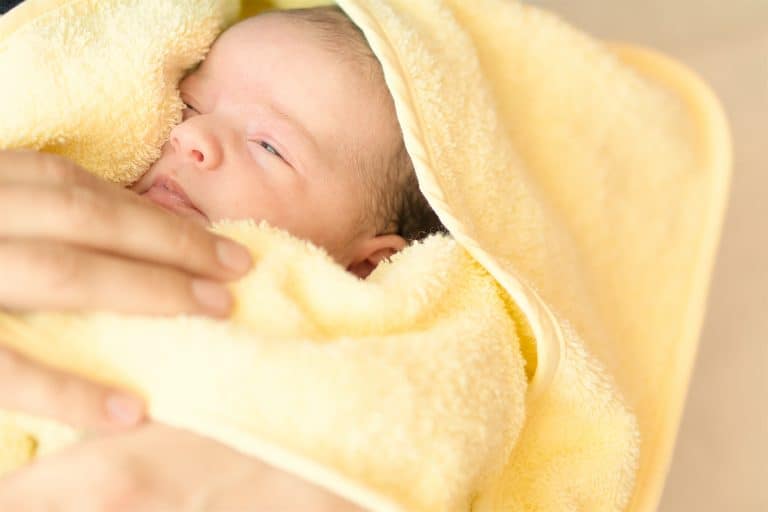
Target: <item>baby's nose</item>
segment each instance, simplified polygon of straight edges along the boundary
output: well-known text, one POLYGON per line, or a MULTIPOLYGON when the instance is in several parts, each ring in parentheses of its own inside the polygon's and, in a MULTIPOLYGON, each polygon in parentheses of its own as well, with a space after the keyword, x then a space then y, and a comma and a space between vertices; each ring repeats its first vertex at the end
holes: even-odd
POLYGON ((218 165, 221 157, 221 151, 214 137, 199 127, 192 126, 187 123, 182 123, 174 128, 170 137, 170 141, 173 148, 182 159, 186 162, 191 163, 200 168, 211 170, 215 169, 218 165))

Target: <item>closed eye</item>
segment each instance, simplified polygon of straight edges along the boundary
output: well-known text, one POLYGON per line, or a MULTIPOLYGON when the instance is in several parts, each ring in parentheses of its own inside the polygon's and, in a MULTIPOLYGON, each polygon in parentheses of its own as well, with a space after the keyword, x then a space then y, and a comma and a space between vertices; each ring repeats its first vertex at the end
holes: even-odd
POLYGON ((264 149, 282 159, 283 159, 282 155, 270 144, 265 141, 258 141, 258 142, 264 149))
POLYGON ((184 102, 184 108, 182 111, 182 120, 185 121, 190 118, 190 117, 195 116, 200 114, 200 112, 188 103, 184 102))

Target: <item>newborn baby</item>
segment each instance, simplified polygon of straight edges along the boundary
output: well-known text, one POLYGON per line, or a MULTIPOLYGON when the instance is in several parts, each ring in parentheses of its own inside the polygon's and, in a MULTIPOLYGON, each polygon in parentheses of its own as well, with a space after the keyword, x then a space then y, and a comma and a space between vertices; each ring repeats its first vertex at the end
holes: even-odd
POLYGON ((413 165, 407 153, 382 69, 361 32, 337 6, 264 13, 237 24, 221 35, 202 64, 180 83, 180 93, 185 105, 182 122, 174 128, 158 159, 132 189, 162 206, 206 225, 221 219, 260 219, 326 249, 335 261, 363 279, 381 262, 411 241, 439 231, 446 231, 419 191, 413 165))

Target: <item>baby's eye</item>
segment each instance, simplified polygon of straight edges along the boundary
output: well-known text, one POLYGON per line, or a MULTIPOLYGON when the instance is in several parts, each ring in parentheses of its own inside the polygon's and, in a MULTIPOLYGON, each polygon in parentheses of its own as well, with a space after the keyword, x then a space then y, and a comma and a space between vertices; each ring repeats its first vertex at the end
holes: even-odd
POLYGON ((198 115, 199 115, 199 112, 193 107, 187 103, 185 102, 184 104, 183 102, 184 108, 182 111, 182 120, 186 121, 188 119, 193 116, 198 115))
POLYGON ((264 149, 280 158, 282 158, 282 156, 273 146, 268 143, 264 141, 260 141, 259 143, 264 149))

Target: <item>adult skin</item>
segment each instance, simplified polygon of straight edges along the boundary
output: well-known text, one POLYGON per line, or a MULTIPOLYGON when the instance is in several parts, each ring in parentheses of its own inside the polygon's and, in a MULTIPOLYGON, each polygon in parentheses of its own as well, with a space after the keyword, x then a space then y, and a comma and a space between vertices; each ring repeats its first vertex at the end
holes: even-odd
MULTIPOLYGON (((94 177, 64 158, 30 151, 0 151, 0 250, 0 308, 11 311, 42 310, 76 311, 97 310, 138 314, 167 315, 183 313, 227 317, 233 300, 223 283, 244 275, 253 263, 246 250, 234 242, 211 233, 191 221, 175 216, 133 193, 94 177)), ((357 511, 361 509, 315 486, 211 440, 146 420, 142 401, 126 393, 36 364, 9 350, 0 347, 0 408, 22 411, 55 419, 100 434, 0 479, 0 510, 73 512, 168 511, 205 511, 258 510, 265 506, 282 510, 357 511)))

